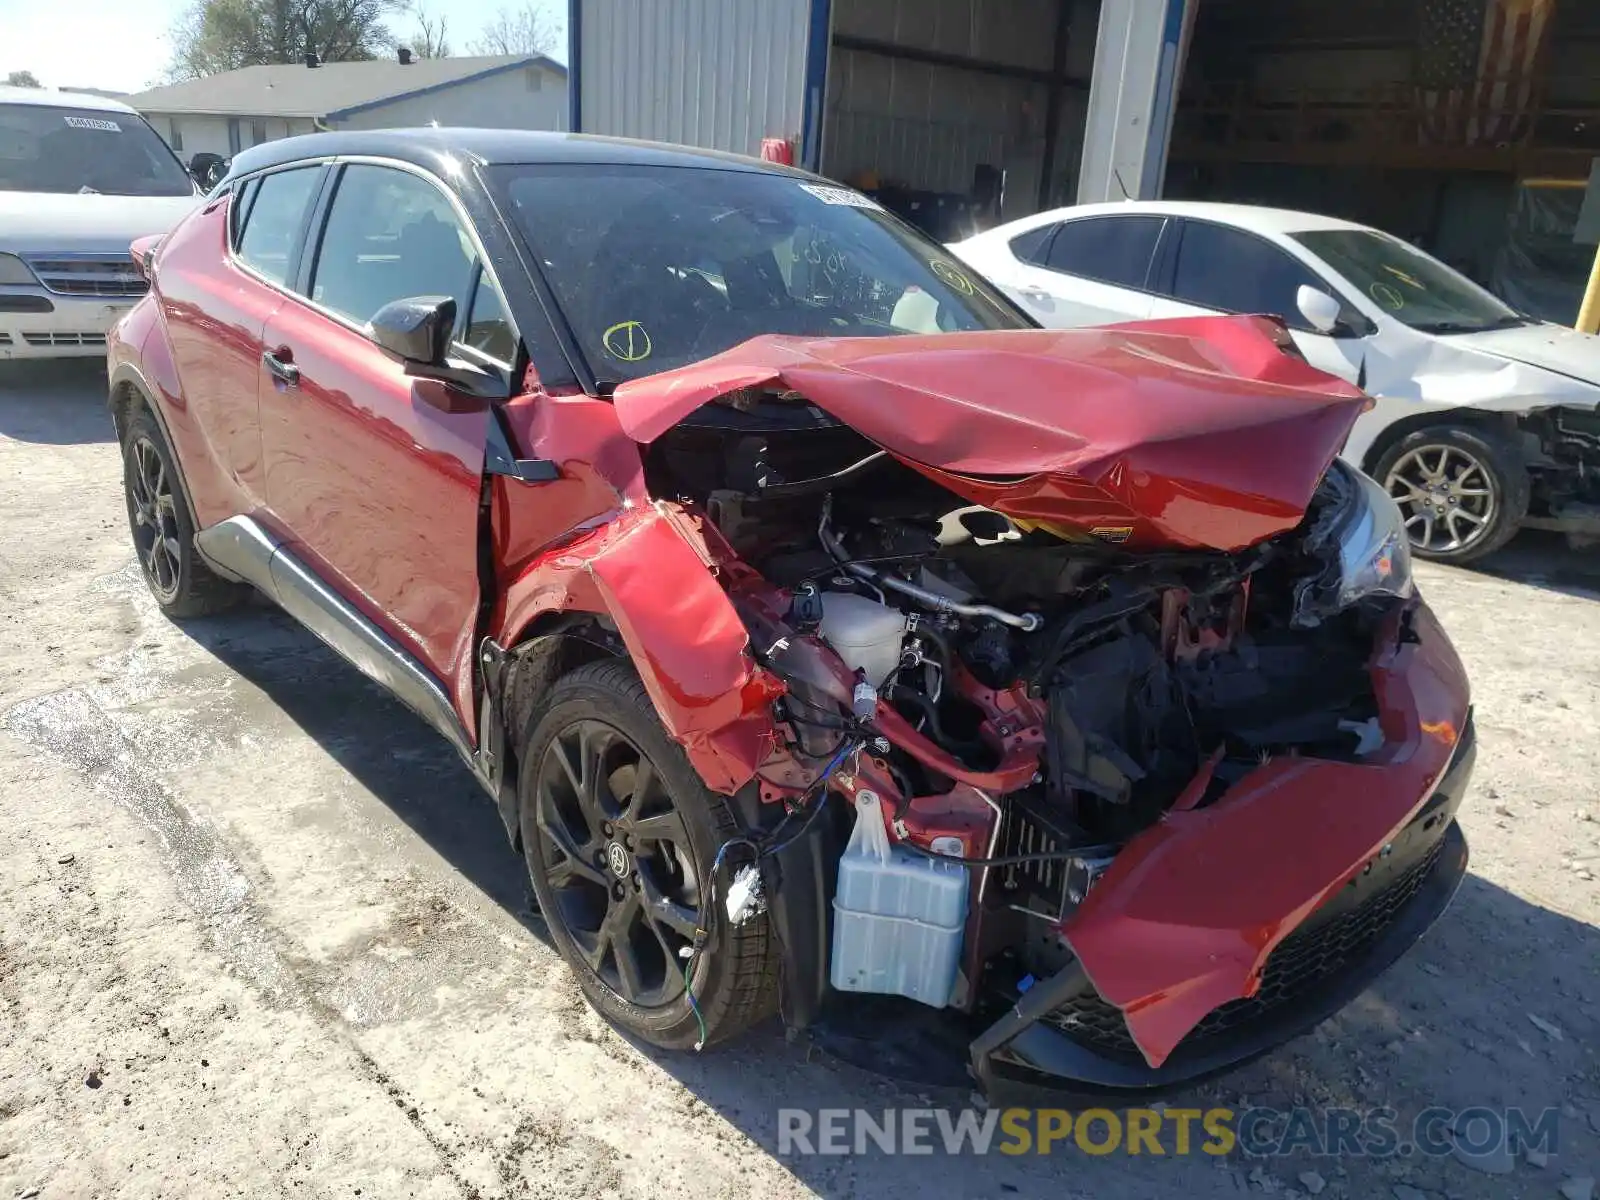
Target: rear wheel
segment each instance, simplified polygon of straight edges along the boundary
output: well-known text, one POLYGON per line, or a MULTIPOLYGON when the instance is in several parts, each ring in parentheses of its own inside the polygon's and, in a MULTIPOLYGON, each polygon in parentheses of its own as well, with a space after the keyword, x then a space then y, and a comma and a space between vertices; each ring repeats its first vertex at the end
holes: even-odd
POLYGON ((681 1048, 730 1039, 773 1012, 775 994, 773 946, 764 915, 721 929, 692 962, 693 1005, 685 982, 696 931, 718 921, 710 871, 720 845, 738 831, 725 799, 706 789, 678 746, 669 739, 636 675, 626 663, 609 661, 582 666, 556 684, 531 724, 520 761, 521 834, 533 888, 554 940, 590 1002, 606 1017, 637 1037, 662 1047, 681 1048))
POLYGON ((1515 445, 1498 431, 1470 426, 1436 426, 1413 432, 1388 450, 1379 460, 1373 473, 1400 507, 1415 556, 1460 565, 1496 551, 1514 536, 1527 512, 1530 493, 1529 474, 1515 445))
POLYGON ((195 550, 187 498, 164 437, 149 411, 142 409, 129 421, 123 440, 125 499, 134 546, 144 580, 164 614, 177 619, 217 614, 237 606, 249 595, 247 587, 224 579, 212 572, 195 550))

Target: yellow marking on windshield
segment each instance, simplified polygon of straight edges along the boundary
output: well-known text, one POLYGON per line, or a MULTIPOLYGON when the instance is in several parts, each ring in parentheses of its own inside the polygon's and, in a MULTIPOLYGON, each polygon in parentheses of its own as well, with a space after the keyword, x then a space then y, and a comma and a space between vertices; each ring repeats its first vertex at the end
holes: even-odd
POLYGON ((971 281, 959 270, 951 264, 942 260, 935 260, 930 263, 930 268, 934 274, 961 294, 969 296, 975 294, 975 288, 971 281))
POLYGON ((1416 278, 1401 269, 1389 264, 1382 264, 1384 269, 1410 286, 1420 291, 1425 290, 1424 285, 1416 278))
POLYGON ((1380 281, 1370 285, 1368 291, 1372 298, 1391 311, 1399 311, 1405 307, 1405 299, 1396 288, 1380 281))
POLYGON ((636 319, 617 323, 606 330, 602 336, 602 344, 608 354, 622 362, 637 362, 648 358, 652 352, 651 340, 643 326, 636 319))

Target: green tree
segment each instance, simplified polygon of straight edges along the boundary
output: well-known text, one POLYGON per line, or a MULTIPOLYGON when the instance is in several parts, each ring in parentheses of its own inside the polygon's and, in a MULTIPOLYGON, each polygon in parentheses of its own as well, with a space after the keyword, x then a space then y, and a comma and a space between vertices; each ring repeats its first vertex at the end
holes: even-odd
POLYGON ((9 73, 4 82, 8 86, 37 89, 42 86, 32 71, 21 70, 9 73))
POLYGON ((404 7, 395 0, 197 0, 172 29, 174 52, 168 75, 175 79, 188 79, 254 65, 302 61, 309 53, 326 62, 370 59, 388 51, 395 44, 384 20, 404 7))

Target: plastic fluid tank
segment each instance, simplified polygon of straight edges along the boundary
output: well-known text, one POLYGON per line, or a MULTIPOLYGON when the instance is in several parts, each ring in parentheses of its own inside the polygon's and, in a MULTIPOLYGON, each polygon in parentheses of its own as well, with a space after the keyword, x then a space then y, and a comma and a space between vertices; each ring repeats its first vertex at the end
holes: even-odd
POLYGON ((890 844, 876 793, 864 790, 856 795, 856 826, 839 863, 831 962, 831 983, 838 990, 900 995, 936 1007, 948 1005, 956 981, 968 901, 968 872, 964 865, 926 858, 890 844))

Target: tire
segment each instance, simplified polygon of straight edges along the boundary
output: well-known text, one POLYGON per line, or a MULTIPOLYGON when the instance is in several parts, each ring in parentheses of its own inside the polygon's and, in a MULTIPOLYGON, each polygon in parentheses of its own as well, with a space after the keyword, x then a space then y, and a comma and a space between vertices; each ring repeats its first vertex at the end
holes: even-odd
POLYGON ((1468 425, 1440 425, 1417 430, 1387 449, 1376 462, 1372 475, 1396 501, 1405 516, 1413 555, 1427 560, 1460 565, 1475 561, 1501 548, 1517 533, 1529 507, 1531 484, 1529 473, 1517 444, 1498 430, 1468 425))
POLYGON ((625 661, 609 660, 581 666, 558 681, 530 720, 519 762, 520 833, 533 890, 557 946, 589 1001, 606 1019, 646 1042, 672 1050, 730 1040, 772 1014, 776 1007, 776 945, 764 913, 729 928, 720 911, 726 871, 712 890, 706 886, 719 847, 740 830, 726 799, 708 790, 664 729, 636 673, 625 661), (694 959, 693 989, 700 1021, 682 987, 686 960, 679 953, 708 921, 715 923, 711 939, 694 959), (642 763, 650 766, 644 791, 635 790, 642 763))
POLYGON ((194 530, 187 496, 171 451, 157 423, 147 409, 140 408, 129 422, 122 441, 125 499, 134 546, 141 572, 160 610, 171 619, 184 619, 219 614, 240 605, 249 595, 248 587, 219 577, 205 564, 194 547, 194 530))

